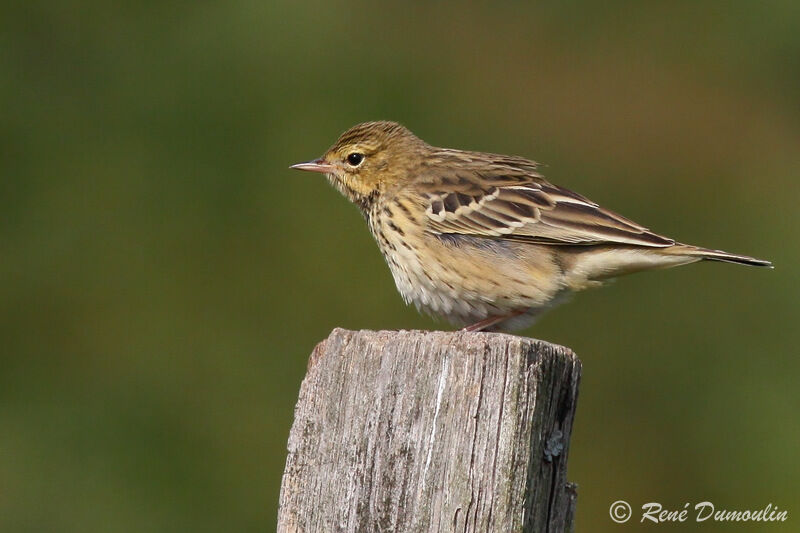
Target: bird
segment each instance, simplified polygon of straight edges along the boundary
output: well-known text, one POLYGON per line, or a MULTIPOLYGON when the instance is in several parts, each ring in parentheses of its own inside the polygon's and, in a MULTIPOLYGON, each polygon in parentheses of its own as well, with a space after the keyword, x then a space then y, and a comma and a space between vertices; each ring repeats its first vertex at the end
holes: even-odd
POLYGON ((321 173, 339 191, 359 208, 389 267, 398 290, 407 304, 413 303, 421 312, 444 318, 468 331, 513 331, 530 326, 545 311, 566 300, 574 292, 599 286, 621 275, 709 260, 772 268, 767 260, 679 243, 607 209, 577 193, 548 181, 539 171, 539 163, 522 157, 435 147, 421 140, 403 125, 390 121, 363 122, 345 131, 321 158, 292 165, 292 169, 321 173))

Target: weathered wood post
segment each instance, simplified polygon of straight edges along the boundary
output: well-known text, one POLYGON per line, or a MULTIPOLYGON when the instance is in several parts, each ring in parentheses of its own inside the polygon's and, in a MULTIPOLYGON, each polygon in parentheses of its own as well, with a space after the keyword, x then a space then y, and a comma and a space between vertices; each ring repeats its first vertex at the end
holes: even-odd
POLYGON ((536 340, 493 333, 395 331, 350 331, 337 329, 314 350, 300 393, 288 445, 288 456, 281 489, 278 532, 571 532, 576 498, 575 487, 566 481, 567 452, 578 391, 581 363, 569 349, 536 340))

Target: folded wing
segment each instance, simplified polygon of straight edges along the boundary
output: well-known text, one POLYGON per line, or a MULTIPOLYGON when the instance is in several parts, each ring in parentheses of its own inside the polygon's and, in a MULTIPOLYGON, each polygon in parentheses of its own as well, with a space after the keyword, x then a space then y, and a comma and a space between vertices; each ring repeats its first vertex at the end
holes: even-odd
POLYGON ((475 175, 458 177, 444 181, 447 187, 436 187, 433 181, 427 194, 428 231, 440 234, 458 234, 557 245, 588 245, 615 243, 651 247, 667 247, 675 244, 673 240, 653 233, 646 228, 606 209, 576 193, 551 184, 534 174, 526 178, 518 175, 483 177, 475 175))

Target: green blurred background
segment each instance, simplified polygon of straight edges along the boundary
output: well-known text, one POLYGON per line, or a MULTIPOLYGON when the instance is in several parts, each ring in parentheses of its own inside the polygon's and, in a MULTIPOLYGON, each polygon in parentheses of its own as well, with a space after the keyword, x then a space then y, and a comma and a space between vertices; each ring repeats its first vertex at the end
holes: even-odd
MULTIPOLYGON (((293 407, 310 350, 334 328, 446 328, 404 306, 359 213, 319 177, 287 170, 290 164, 319 156, 344 129, 364 120, 397 119, 434 145, 526 155, 545 163, 548 178, 679 240, 772 259, 774 272, 713 263, 633 276, 602 290, 583 293, 524 334, 571 346, 581 357, 585 368, 570 456, 570 478, 579 484, 578 531, 635 530, 638 524, 618 526, 607 517, 611 501, 660 502, 671 509, 706 499, 729 509, 761 508, 770 502, 790 512, 788 523, 738 525, 736 531, 791 531, 800 519, 799 251, 800 223, 800 4, 795 1, 497 3, 235 2, 16 2, 0 10, 0 456, 0 532, 270 531, 275 527, 279 487, 293 407)), ((661 525, 664 530, 729 531, 731 525, 661 525)))

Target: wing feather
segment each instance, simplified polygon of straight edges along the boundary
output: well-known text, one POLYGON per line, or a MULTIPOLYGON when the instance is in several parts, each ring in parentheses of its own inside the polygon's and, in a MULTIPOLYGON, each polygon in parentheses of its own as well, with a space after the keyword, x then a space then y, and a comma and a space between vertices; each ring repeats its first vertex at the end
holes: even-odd
POLYGON ((467 175, 463 171, 447 180, 447 188, 442 180, 430 182, 430 192, 426 193, 428 204, 428 231, 440 234, 461 234, 559 245, 618 243, 652 247, 665 247, 673 245, 675 241, 659 235, 632 221, 606 209, 576 193, 549 183, 532 170, 532 162, 525 168, 512 167, 513 161, 504 160, 501 165, 506 172, 512 171, 509 176, 494 175, 482 176, 477 171, 467 175))

